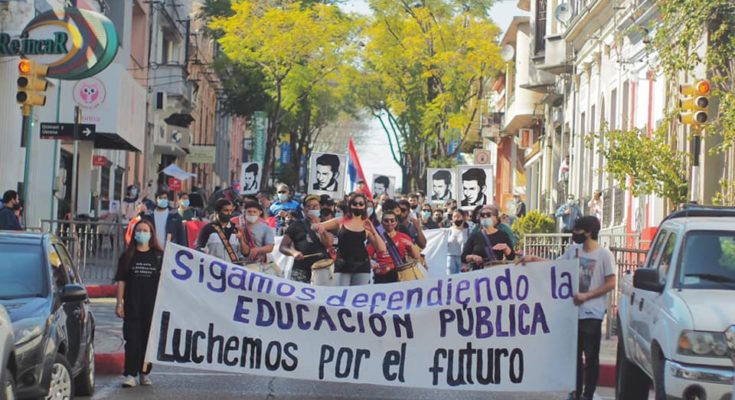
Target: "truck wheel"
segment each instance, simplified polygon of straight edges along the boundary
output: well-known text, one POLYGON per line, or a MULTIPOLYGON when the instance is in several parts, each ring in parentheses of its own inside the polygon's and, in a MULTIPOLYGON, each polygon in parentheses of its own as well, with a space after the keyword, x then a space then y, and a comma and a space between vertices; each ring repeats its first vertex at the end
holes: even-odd
POLYGON ((650 381, 643 371, 636 365, 627 359, 622 336, 622 331, 618 330, 618 338, 616 364, 616 386, 615 390, 616 394, 615 399, 634 400, 648 400, 648 389, 650 385, 650 381))
POLYGON ((653 385, 654 392, 654 396, 655 400, 667 400, 667 398, 664 381, 665 383, 664 370, 665 360, 661 352, 658 348, 654 347, 652 354, 653 385))
POLYGON ((82 396, 90 396, 94 394, 95 388, 95 354, 94 345, 91 341, 87 347, 87 351, 83 369, 75 379, 74 383, 75 387, 75 394, 82 396))

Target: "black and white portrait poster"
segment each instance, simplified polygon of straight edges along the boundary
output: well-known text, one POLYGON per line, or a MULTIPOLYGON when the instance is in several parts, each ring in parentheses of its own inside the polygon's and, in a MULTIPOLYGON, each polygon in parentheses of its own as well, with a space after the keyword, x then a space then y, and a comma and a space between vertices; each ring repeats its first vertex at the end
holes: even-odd
POLYGON ((344 190, 345 173, 347 165, 347 156, 343 154, 323 153, 316 152, 311 155, 309 174, 308 193, 319 195, 326 194, 335 199, 343 198, 344 190))
POLYGON ((247 162, 242 164, 242 167, 240 177, 240 194, 256 194, 259 190, 259 185, 262 168, 262 162, 247 162))
POLYGON ((494 174, 494 169, 492 165, 474 165, 470 166, 459 166, 457 170, 460 185, 460 189, 458 199, 460 207, 470 209, 480 205, 493 204, 493 198, 494 174))
POLYGON ((456 189, 457 184, 456 171, 452 169, 444 168, 429 168, 427 172, 427 183, 426 192, 430 202, 443 204, 448 200, 458 200, 456 189))
POLYGON ((374 199, 379 200, 380 195, 384 193, 388 194, 389 198, 393 199, 395 194, 396 182, 396 176, 391 176, 379 174, 375 174, 372 176, 371 193, 374 199))

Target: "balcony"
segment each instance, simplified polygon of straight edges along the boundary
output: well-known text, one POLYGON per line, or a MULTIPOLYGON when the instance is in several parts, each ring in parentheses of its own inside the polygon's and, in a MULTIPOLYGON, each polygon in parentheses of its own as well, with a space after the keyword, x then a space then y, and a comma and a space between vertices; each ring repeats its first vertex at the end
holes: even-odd
POLYGON ((151 80, 149 84, 154 92, 164 92, 169 101, 178 100, 182 106, 187 107, 191 105, 191 85, 186 76, 185 66, 174 64, 152 64, 151 69, 151 80))

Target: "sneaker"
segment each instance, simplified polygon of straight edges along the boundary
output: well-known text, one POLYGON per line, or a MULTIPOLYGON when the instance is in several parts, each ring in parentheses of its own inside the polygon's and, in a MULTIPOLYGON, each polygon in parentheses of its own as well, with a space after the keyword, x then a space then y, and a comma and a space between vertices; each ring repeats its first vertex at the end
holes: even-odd
POLYGON ((152 382, 148 374, 142 374, 141 372, 140 377, 140 384, 143 386, 151 386, 152 384, 152 382))
POLYGON ((137 386, 137 384, 136 377, 132 376, 124 376, 124 379, 122 383, 122 387, 127 388, 131 388, 137 386))
POLYGON ((576 396, 576 392, 572 391, 574 392, 570 392, 566 400, 578 400, 580 399, 576 396))

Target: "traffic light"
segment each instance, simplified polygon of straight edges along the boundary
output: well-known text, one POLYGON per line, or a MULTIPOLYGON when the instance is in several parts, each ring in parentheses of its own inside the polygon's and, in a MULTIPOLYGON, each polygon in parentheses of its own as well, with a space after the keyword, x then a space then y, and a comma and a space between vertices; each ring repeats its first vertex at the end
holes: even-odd
POLYGON ((21 104, 24 116, 29 116, 31 111, 31 106, 44 106, 46 102, 46 97, 44 93, 48 86, 48 82, 45 78, 48 71, 48 67, 44 65, 38 64, 31 60, 24 59, 18 64, 19 76, 17 80, 18 91, 16 95, 17 102, 21 104))
POLYGON ((710 102, 709 97, 711 88, 709 80, 701 80, 691 84, 684 84, 679 86, 679 92, 682 97, 679 101, 679 106, 680 110, 678 119, 680 123, 688 125, 699 125, 707 123, 709 119, 708 111, 710 102))

